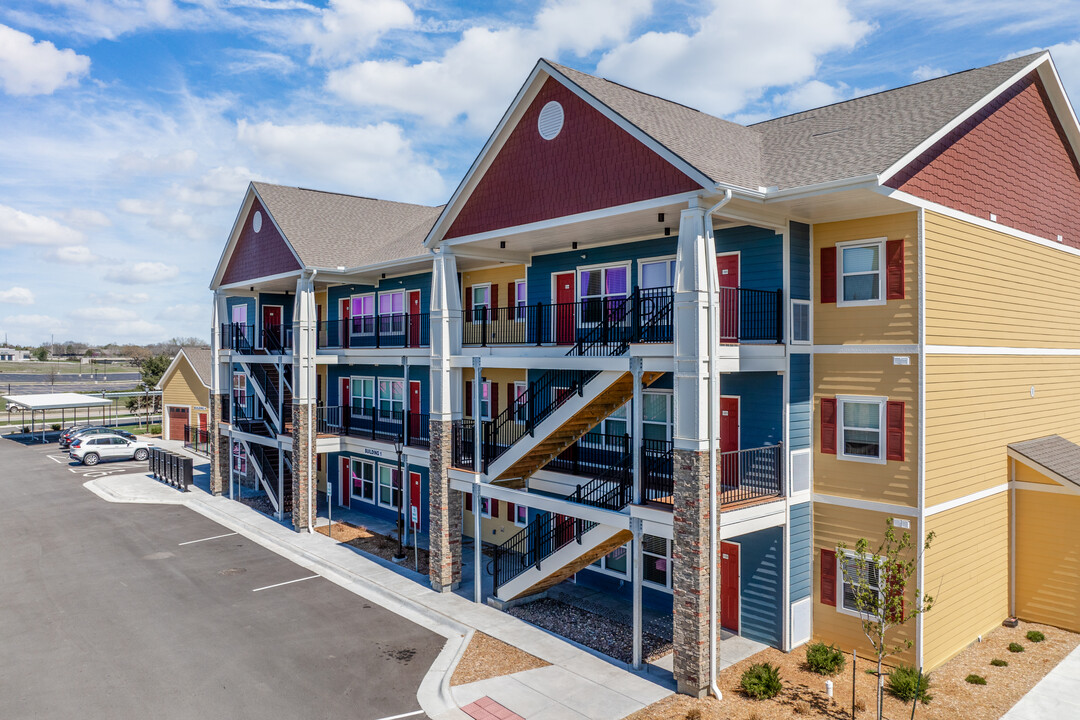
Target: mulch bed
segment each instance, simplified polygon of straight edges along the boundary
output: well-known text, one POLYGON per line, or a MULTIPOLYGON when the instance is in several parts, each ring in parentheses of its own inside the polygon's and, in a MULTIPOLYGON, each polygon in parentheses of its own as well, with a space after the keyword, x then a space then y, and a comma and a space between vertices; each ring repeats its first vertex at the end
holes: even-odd
POLYGON ((273 507, 268 498, 264 495, 259 496, 240 498, 239 502, 268 516, 274 516, 275 512, 273 507))
MULTIPOLYGON (((396 538, 374 532, 362 526, 346 522, 334 522, 331 538, 360 550, 409 569, 416 569, 414 562, 414 549, 405 547, 406 558, 401 561, 395 561, 393 557, 397 551, 398 545, 396 538)), ((418 551, 419 561, 419 573, 427 575, 429 552, 421 547, 418 551)), ((327 526, 319 526, 316 531, 327 536, 327 526)))
MULTIPOLYGON (((632 627, 615 619, 549 598, 545 598, 510 608, 507 613, 623 662, 632 662, 632 646, 633 642, 632 627)), ((671 652, 671 640, 645 631, 643 635, 643 654, 648 662, 671 652)))
MULTIPOLYGON (((1055 628, 1031 623, 1021 623, 1018 628, 998 628, 930 674, 932 703, 916 707, 915 717, 927 720, 953 720, 957 718, 998 719, 1069 653, 1080 644, 1080 635, 1055 628), (1047 639, 1040 643, 1032 643, 1024 637, 1029 630, 1041 630, 1047 639), (987 679, 987 686, 970 685, 964 679, 973 672, 987 679), (1026 650, 1021 653, 1008 652, 1009 642, 1019 642, 1026 650), (989 661, 996 658, 1008 661, 1008 667, 992 667, 989 661)), ((851 717, 852 679, 850 654, 844 671, 829 679, 805 668, 805 652, 802 647, 789 654, 770 648, 719 673, 718 684, 723 695, 722 702, 711 698, 699 700, 682 695, 673 695, 630 716, 628 720, 681 720, 696 716, 702 720, 777 720, 781 718, 827 718, 838 720, 851 717), (743 671, 759 661, 779 665, 784 690, 775 699, 759 701, 744 696, 737 687, 743 671), (830 701, 825 694, 825 679, 834 680, 834 699, 830 701)), ((856 675, 856 699, 857 717, 873 718, 876 706, 875 677, 863 672, 874 665, 868 660, 860 657, 856 675)), ((885 692, 884 716, 893 720, 906 720, 911 717, 911 704, 897 700, 885 692)))
POLYGON ((475 632, 465 652, 454 671, 450 683, 453 687, 491 678, 543 667, 551 664, 481 632, 475 632))

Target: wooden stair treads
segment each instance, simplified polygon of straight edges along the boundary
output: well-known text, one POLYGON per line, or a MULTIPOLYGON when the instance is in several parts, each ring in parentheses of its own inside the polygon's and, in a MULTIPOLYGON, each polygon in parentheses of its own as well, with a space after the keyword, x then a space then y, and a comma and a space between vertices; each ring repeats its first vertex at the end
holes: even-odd
POLYGON ((615 533, 612 537, 579 556, 573 561, 563 566, 540 580, 532 586, 515 595, 512 599, 517 599, 541 592, 562 582, 577 572, 631 540, 633 536, 632 531, 623 529, 615 533))
MULTIPOLYGON (((584 407, 546 437, 498 476, 493 482, 514 480, 524 485, 525 480, 554 459, 599 423, 621 407, 633 396, 633 376, 627 371, 584 407)), ((645 372, 642 378, 643 387, 648 387, 662 376, 662 372, 645 372)))

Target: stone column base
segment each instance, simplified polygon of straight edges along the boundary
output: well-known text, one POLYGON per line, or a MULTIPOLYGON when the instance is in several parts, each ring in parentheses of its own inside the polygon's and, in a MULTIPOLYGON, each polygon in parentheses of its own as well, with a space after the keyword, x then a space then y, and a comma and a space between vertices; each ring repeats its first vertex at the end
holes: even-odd
POLYGON ((430 424, 429 505, 429 574, 432 588, 439 592, 451 592, 459 587, 461 581, 463 492, 450 490, 448 471, 452 462, 452 422, 431 420, 430 424))
POLYGON ((219 423, 229 420, 225 415, 225 407, 228 396, 220 394, 211 396, 209 414, 210 448, 210 487, 212 495, 219 496, 227 493, 229 486, 231 455, 231 448, 227 437, 220 432, 219 423))
POLYGON ((317 479, 313 471, 309 482, 308 474, 309 466, 308 449, 309 445, 308 430, 313 418, 313 406, 306 404, 293 404, 292 409, 293 435, 292 464, 292 509, 291 518, 294 529, 299 532, 308 529, 309 506, 311 510, 311 521, 315 522, 315 509, 314 495, 317 485, 317 479))

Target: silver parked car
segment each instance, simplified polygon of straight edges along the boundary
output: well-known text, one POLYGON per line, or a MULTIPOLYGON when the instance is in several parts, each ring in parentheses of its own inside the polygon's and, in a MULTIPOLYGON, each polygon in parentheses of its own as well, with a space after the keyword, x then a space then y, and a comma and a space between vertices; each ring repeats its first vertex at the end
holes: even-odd
POLYGON ((132 460, 143 461, 148 458, 150 445, 146 442, 137 439, 131 440, 119 435, 94 434, 86 437, 75 438, 70 447, 69 457, 86 465, 92 466, 106 460, 132 460))

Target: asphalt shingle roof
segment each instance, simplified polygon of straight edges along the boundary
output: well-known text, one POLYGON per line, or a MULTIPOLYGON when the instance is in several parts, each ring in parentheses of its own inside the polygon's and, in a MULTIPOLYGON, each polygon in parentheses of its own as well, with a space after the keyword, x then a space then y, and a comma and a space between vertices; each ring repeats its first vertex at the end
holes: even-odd
POLYGON ((326 268, 367 266, 427 254, 422 242, 443 208, 432 207, 256 182, 252 184, 305 266, 326 268))
POLYGON ((210 347, 185 346, 181 349, 205 386, 210 387, 212 367, 212 355, 210 347))
POLYGON ((761 187, 797 187, 882 172, 1042 54, 1034 54, 758 123, 746 127, 708 115, 697 110, 547 61, 552 67, 714 181, 754 189, 761 187))
POLYGON ((1030 440, 1009 444, 1009 448, 1075 484, 1080 486, 1080 445, 1073 443, 1058 435, 1052 435, 1030 440))

